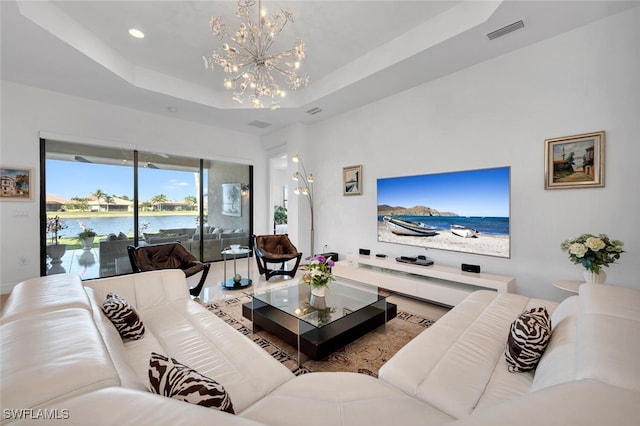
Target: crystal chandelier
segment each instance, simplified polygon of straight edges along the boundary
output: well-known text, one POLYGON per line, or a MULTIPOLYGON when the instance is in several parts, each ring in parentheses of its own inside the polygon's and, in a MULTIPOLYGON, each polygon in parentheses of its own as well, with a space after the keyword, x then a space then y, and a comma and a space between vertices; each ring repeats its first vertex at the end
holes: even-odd
POLYGON ((205 68, 213 70, 216 63, 229 75, 224 81, 224 88, 234 91, 232 99, 240 103, 245 103, 245 91, 252 105, 257 108, 269 107, 277 110, 279 101, 285 94, 274 77, 280 75, 293 91, 308 84, 309 76, 297 74, 301 62, 305 57, 305 46, 303 41, 296 41, 292 49, 283 52, 273 53, 269 51, 289 21, 293 22, 293 14, 290 9, 278 11, 268 15, 261 7, 261 1, 257 0, 258 10, 253 14, 258 18, 256 23, 251 17, 251 8, 256 5, 256 0, 238 0, 236 15, 242 20, 236 33, 229 33, 219 17, 211 17, 210 22, 212 34, 220 39, 222 45, 211 54, 203 57, 205 68))

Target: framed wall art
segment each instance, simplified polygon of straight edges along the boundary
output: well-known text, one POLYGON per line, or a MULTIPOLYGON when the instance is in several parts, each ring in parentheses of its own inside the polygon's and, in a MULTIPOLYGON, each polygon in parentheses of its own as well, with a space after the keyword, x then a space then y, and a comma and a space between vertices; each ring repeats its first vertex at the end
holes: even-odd
POLYGON ((32 200, 33 190, 33 174, 31 169, 22 167, 18 167, 0 166, 0 200, 23 201, 28 201, 32 200))
POLYGON ((362 195, 362 165, 355 166, 343 167, 343 195, 362 195))
POLYGON ((222 209, 221 214, 229 216, 234 216, 241 217, 241 208, 242 204, 241 199, 241 183, 234 183, 232 184, 222 184, 222 209))
POLYGON ((605 131, 594 132, 545 140, 545 189, 581 188, 604 187, 605 131))

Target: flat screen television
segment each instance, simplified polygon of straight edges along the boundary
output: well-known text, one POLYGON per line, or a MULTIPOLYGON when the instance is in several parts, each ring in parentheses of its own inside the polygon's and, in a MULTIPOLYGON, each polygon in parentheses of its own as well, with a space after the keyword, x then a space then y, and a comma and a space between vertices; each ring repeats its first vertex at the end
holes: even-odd
POLYGON ((380 242, 409 245, 413 246, 508 258, 510 257, 510 167, 492 168, 377 179, 377 235, 380 242))

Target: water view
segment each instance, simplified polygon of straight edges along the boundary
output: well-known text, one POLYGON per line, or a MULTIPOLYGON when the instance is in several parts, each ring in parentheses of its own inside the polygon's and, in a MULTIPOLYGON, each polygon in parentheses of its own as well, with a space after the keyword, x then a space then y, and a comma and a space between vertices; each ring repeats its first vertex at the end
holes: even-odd
MULTIPOLYGON (((58 234, 62 237, 75 237, 82 229, 81 223, 87 227, 93 229, 100 236, 122 232, 131 236, 134 233, 132 216, 108 216, 96 217, 94 216, 66 218, 62 215, 61 219, 67 227, 58 234)), ((197 225, 197 213, 191 215, 168 215, 140 216, 139 223, 144 232, 151 233, 157 232, 161 229, 180 228, 195 228, 197 225)))
MULTIPOLYGON (((480 233, 488 235, 509 235, 509 217, 472 217, 450 216, 421 216, 399 215, 397 216, 392 216, 406 221, 420 223, 436 228, 436 230, 449 230, 451 225, 457 225, 477 230, 480 233)), ((378 222, 383 222, 384 215, 378 215, 378 222)))

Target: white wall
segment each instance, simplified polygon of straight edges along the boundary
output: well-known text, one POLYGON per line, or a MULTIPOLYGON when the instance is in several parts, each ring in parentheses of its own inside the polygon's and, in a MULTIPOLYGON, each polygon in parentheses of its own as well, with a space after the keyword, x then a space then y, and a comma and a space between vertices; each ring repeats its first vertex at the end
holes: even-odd
MULTIPOLYGON (((325 246, 344 255, 363 247, 392 256, 426 254, 438 263, 459 267, 461 262, 480 264, 483 271, 516 276, 518 293, 559 300, 569 294, 550 285, 553 279, 582 279, 582 268, 571 263, 559 247, 563 240, 586 232, 607 234, 624 242, 626 251, 619 262, 607 269, 608 282, 640 289, 640 228, 637 221, 640 216, 640 142, 640 50, 637 45, 640 38, 640 7, 630 11, 514 52, 303 129, 304 134, 298 134, 290 151, 304 148, 306 168, 316 176, 316 251, 325 246), (428 250, 376 242, 376 178, 511 165, 512 185, 511 218, 511 259, 506 259, 434 250, 428 250), (544 139, 600 130, 606 130, 606 188, 544 190, 544 139), (363 164, 363 196, 342 196, 342 167, 363 164)), ((301 222, 299 229, 302 235, 307 225, 301 222)), ((273 137, 286 139, 286 131, 273 137)))
POLYGON ((283 163, 289 161, 289 158, 284 159, 281 157, 286 156, 286 144, 282 144, 272 148, 267 151, 267 160, 269 164, 269 188, 270 188, 268 209, 270 207, 269 224, 269 228, 273 233, 274 225, 273 214, 275 210, 275 206, 284 206, 284 195, 283 186, 290 187, 292 182, 291 177, 288 173, 288 169, 283 168, 283 163))
MULTIPOLYGON (((305 126, 301 124, 297 124, 285 129, 273 133, 263 138, 262 142, 264 149, 281 151, 281 146, 285 146, 288 159, 288 168, 285 174, 289 176, 288 219, 288 230, 289 238, 299 251, 303 253, 303 259, 309 255, 311 251, 310 246, 310 211, 307 200, 302 196, 298 196, 294 194, 294 189, 298 184, 291 178, 298 169, 297 165, 291 161, 292 157, 297 154, 301 157, 308 172, 313 173, 313 168, 308 167, 314 164, 314 160, 310 155, 308 136, 309 129, 305 126)), ((316 250, 318 249, 317 240, 316 242, 316 250)))
MULTIPOLYGON (((269 179, 266 150, 286 142, 288 157, 300 152, 308 171, 315 175, 316 252, 324 248, 344 254, 365 247, 391 255, 416 254, 418 249, 376 242, 376 178, 510 165, 512 174, 512 257, 505 259, 432 250, 427 255, 440 264, 458 266, 461 262, 481 264, 483 271, 516 275, 518 293, 560 300, 568 294, 551 286, 553 278, 579 279, 582 271, 559 248, 560 241, 584 232, 605 233, 626 243, 621 263, 608 268, 608 282, 640 289, 640 232, 637 224, 640 213, 640 172, 635 160, 640 158, 640 49, 636 48, 640 35, 640 7, 475 66, 309 127, 299 124, 262 138, 263 149, 258 148, 256 137, 4 82, 2 92, 0 163, 34 168, 38 180, 38 138, 40 130, 118 146, 254 164, 255 233, 270 233, 269 179), (600 130, 606 130, 606 188, 544 191, 544 139, 600 130), (342 196, 342 166, 363 164, 363 196, 342 196)), ((38 190, 32 202, 0 202, 0 279, 3 294, 19 281, 39 275, 38 190)), ((289 234, 302 252, 309 252, 308 207, 291 192, 289 199, 289 234)))
POLYGON ((0 161, 4 165, 33 168, 35 175, 35 192, 33 201, 27 202, 1 201, 0 206, 0 279, 2 293, 8 293, 15 283, 39 275, 39 135, 41 131, 68 136, 66 140, 108 145, 132 149, 156 151, 199 158, 222 160, 254 165, 254 191, 255 209, 254 231, 259 233, 268 232, 267 212, 261 207, 268 203, 267 168, 266 158, 257 137, 208 126, 47 91, 2 81, 2 93, 0 161))

